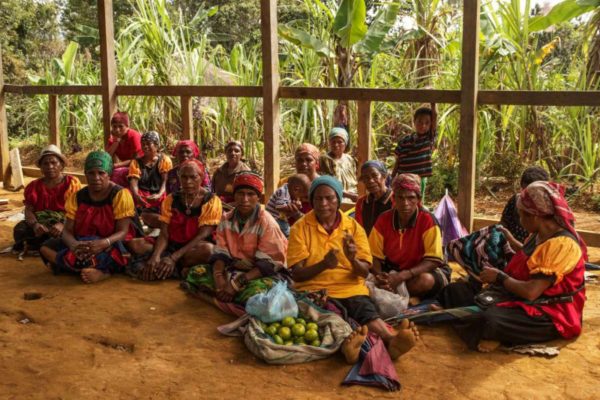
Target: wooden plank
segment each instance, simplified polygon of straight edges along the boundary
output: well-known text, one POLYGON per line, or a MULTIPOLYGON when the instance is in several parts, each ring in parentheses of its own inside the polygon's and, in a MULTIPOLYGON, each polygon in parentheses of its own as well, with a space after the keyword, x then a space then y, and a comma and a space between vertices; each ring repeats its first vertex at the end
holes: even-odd
POLYGON ((9 162, 9 149, 8 132, 6 110, 6 104, 5 87, 3 78, 2 53, 2 49, 0 45, 0 175, 4 183, 5 188, 10 185, 9 162))
POLYGON ((58 86, 53 85, 47 86, 14 85, 5 85, 5 91, 8 93, 27 95, 102 95, 102 87, 96 85, 88 86, 80 85, 58 86))
POLYGON ((600 91, 485 91, 481 90, 478 95, 478 104, 499 104, 522 105, 559 106, 600 106, 600 91))
POLYGON ((101 57, 100 61, 101 67, 102 102, 103 114, 104 142, 106 144, 110 136, 111 128, 110 122, 113 114, 117 111, 116 78, 116 63, 114 47, 114 38, 113 7, 112 0, 98 0, 98 24, 100 35, 100 43, 101 57))
POLYGON ((194 132, 192 100, 192 96, 181 96, 180 98, 182 118, 182 140, 194 140, 194 132))
POLYGON ((19 190, 25 186, 24 181, 23 173, 21 167, 21 162, 19 150, 18 148, 15 148, 10 151, 10 158, 11 172, 12 170, 11 177, 11 186, 12 190, 19 190))
POLYGON ((459 146, 459 176, 457 201, 458 205, 458 215, 462 223, 468 230, 472 229, 474 210, 475 179, 477 132, 477 108, 479 44, 480 10, 480 0, 463 1, 462 71, 461 80, 461 104, 459 146))
POLYGON ((48 114, 49 120, 49 143, 58 146, 60 149, 60 121, 58 99, 58 95, 49 95, 49 110, 48 114))
POLYGON ((360 88, 329 88, 307 87, 280 87, 280 97, 294 99, 322 99, 343 100, 366 101, 405 102, 410 102, 421 103, 425 102, 446 103, 460 103, 461 92, 457 90, 404 89, 382 89, 360 88))
MULTIPOLYGON (((363 163, 369 160, 372 153, 371 130, 372 119, 371 110, 371 101, 357 101, 358 109, 358 114, 357 118, 358 122, 358 139, 357 143, 358 151, 357 177, 360 177, 360 169, 363 163)), ((364 185, 359 182, 358 189, 360 195, 366 194, 364 185)))
MULTIPOLYGON (((39 168, 35 166, 23 166, 21 169, 24 176, 37 178, 43 176, 39 168)), ((72 171, 64 170, 64 174, 76 177, 84 184, 87 184, 87 181, 85 175, 82 171, 72 171)))
POLYGON ((277 19, 277 0, 261 0, 261 24, 263 79, 262 95, 263 99, 264 161, 265 201, 267 201, 275 190, 279 180, 280 164, 280 131, 279 87, 280 79, 279 75, 278 52, 277 19))
MULTIPOLYGON (((588 246, 595 247, 600 247, 600 233, 584 230, 577 230, 578 233, 588 246)), ((473 223, 473 230, 478 230, 484 227, 499 223, 499 220, 490 218, 482 217, 475 217, 473 223)))
POLYGON ((189 86, 177 85, 153 86, 119 85, 116 89, 118 96, 182 96, 205 97, 262 97, 262 88, 259 86, 189 86))

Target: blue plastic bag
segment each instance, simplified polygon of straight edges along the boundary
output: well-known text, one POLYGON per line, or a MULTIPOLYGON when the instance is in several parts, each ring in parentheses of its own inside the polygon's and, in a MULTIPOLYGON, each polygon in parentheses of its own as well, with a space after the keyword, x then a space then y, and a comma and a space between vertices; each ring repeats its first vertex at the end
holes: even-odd
POLYGON ((291 291, 287 287, 287 283, 281 280, 266 293, 260 293, 255 295, 248 299, 245 309, 247 313, 263 322, 268 323, 282 320, 284 318, 290 316, 296 318, 298 315, 298 307, 295 299, 291 291))

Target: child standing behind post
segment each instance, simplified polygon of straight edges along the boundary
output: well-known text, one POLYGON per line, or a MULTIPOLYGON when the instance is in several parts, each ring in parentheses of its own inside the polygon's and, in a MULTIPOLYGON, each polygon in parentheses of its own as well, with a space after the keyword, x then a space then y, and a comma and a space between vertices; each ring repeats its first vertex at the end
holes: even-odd
POLYGON ((426 107, 422 107, 416 110, 414 114, 413 120, 415 132, 400 139, 395 150, 396 161, 392 175, 393 177, 401 173, 412 173, 421 176, 421 185, 422 201, 424 201, 427 178, 432 175, 432 155, 437 126, 437 119, 436 104, 431 102, 431 108, 426 107))

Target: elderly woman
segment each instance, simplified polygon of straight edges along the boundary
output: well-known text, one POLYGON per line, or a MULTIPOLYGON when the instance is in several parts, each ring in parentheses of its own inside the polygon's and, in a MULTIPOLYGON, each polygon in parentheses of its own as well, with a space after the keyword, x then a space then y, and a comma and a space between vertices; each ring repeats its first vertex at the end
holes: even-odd
POLYGON ((179 166, 186 161, 191 160, 198 160, 202 165, 202 169, 204 170, 204 174, 201 178, 201 184, 206 190, 211 191, 211 184, 210 177, 203 163, 199 161, 200 151, 195 142, 191 140, 181 140, 177 142, 172 154, 174 156, 177 162, 177 166, 176 166, 170 170, 167 176, 167 194, 175 193, 180 190, 179 170, 179 166))
POLYGON ((387 170, 384 164, 377 160, 371 160, 364 163, 361 167, 361 172, 360 179, 365 186, 367 194, 358 198, 355 208, 355 217, 357 221, 365 230, 368 236, 369 235, 378 217, 384 212, 389 210, 393 207, 392 198, 393 191, 386 186, 386 181, 388 174, 387 170))
POLYGON ((33 181, 26 186, 24 194, 25 219, 17 224, 14 228, 13 234, 15 243, 12 249, 19 252, 27 250, 38 250, 43 242, 51 237, 61 237, 64 225, 65 202, 67 198, 81 188, 81 184, 77 178, 63 174, 63 170, 67 160, 56 145, 49 145, 43 149, 36 163, 42 173, 42 177, 33 181))
POLYGON ((479 319, 455 324, 457 332, 470 348, 485 352, 494 350, 500 343, 518 345, 551 340, 559 338, 572 339, 581 334, 583 306, 585 302, 584 273, 587 256, 586 246, 574 229, 574 217, 564 197, 564 188, 556 184, 538 180, 526 187, 517 198, 517 206, 521 224, 531 234, 523 245, 511 236, 514 247, 518 250, 504 270, 487 267, 479 274, 479 280, 493 287, 481 291, 481 285, 474 281, 453 283, 447 286, 439 297, 440 303, 447 308, 473 305, 475 295, 479 305, 485 308, 479 319))
MULTIPOLYGON (((320 152, 317 147, 309 143, 303 143, 296 148, 294 155, 296 173, 307 176, 310 182, 319 177, 319 160, 320 152)), ((278 187, 281 187, 289 181, 289 177, 284 177, 278 183, 278 187)))
POLYGON ((134 130, 129 127, 129 115, 125 112, 116 112, 111 119, 111 134, 108 140, 106 150, 112 157, 114 166, 111 178, 112 181, 123 187, 128 187, 127 176, 129 172, 129 167, 131 160, 142 156, 141 136, 140 133, 134 130))
POLYGON ((217 228, 216 243, 210 261, 211 267, 195 267, 190 270, 187 282, 193 286, 208 289, 221 301, 242 304, 255 293, 267 291, 275 279, 279 278, 279 273, 285 271, 285 258, 287 247, 287 241, 273 217, 260 204, 263 194, 264 187, 262 179, 252 172, 240 172, 233 181, 233 193, 235 208, 224 215, 217 228))
POLYGON ((137 208, 141 211, 141 217, 144 223, 152 228, 160 228, 159 214, 160 206, 166 195, 166 188, 167 174, 172 168, 172 161, 167 155, 160 152, 160 138, 158 133, 154 131, 150 131, 143 134, 142 139, 142 143, 143 157, 132 160, 129 167, 129 186, 137 208))
POLYGON ((369 330, 380 336, 385 343, 392 359, 396 359, 414 346, 417 334, 416 330, 406 322, 400 331, 391 330, 379 316, 375 304, 371 301, 365 281, 370 269, 372 259, 366 234, 363 228, 353 219, 339 211, 344 189, 341 183, 331 176, 321 176, 312 182, 309 195, 313 210, 292 226, 287 256, 293 279, 295 289, 301 291, 319 291, 325 289, 329 297, 336 300, 347 310, 348 316, 362 326, 347 339, 342 347, 342 351, 350 364, 358 360, 360 348, 369 330))
POLYGON ((339 127, 333 127, 330 132, 328 143, 329 147, 329 151, 320 157, 321 172, 324 174, 334 176, 342 183, 344 190, 344 197, 354 202, 358 199, 357 189, 356 168, 356 163, 352 156, 346 153, 349 143, 349 135, 345 128, 339 127))
POLYGON ((246 171, 251 171, 250 167, 242 161, 243 153, 243 147, 241 141, 229 141, 225 147, 226 158, 226 162, 217 169, 213 176, 212 186, 215 194, 220 197, 223 202, 228 204, 233 202, 233 182, 236 174, 246 171))
POLYGON ((42 257, 55 273, 66 272, 79 274, 85 283, 93 283, 107 278, 113 273, 118 272, 128 263, 127 252, 122 242, 134 238, 135 232, 130 222, 135 216, 134 204, 130 192, 110 181, 113 166, 111 155, 102 151, 94 151, 87 156, 84 168, 88 186, 71 195, 66 202, 66 220, 61 239, 51 239, 45 242, 40 250, 42 257))
POLYGON ((213 245, 213 234, 220 221, 222 213, 222 207, 220 199, 202 186, 205 171, 204 166, 200 161, 194 159, 183 162, 178 169, 180 190, 167 196, 161 206, 161 212, 160 219, 161 223, 160 234, 153 246, 144 239, 135 239, 136 243, 132 247, 136 253, 152 253, 140 272, 135 272, 136 276, 144 280, 152 280, 186 276, 190 267, 208 262, 212 253, 213 245))
POLYGON ((400 174, 393 179, 392 184, 395 207, 383 213, 377 220, 369 236, 369 241, 374 260, 374 271, 378 287, 393 291, 404 281, 410 295, 421 299, 434 298, 445 285, 449 283, 450 272, 444 261, 440 228, 434 216, 421 206, 421 183, 418 175, 410 174, 400 174))

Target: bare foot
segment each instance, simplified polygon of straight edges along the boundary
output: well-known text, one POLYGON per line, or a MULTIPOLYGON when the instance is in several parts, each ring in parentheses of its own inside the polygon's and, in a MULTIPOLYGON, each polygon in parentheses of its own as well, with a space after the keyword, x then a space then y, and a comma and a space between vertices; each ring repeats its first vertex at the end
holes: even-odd
POLYGON ((95 283, 101 281, 110 277, 110 274, 106 273, 103 272, 95 268, 85 268, 81 270, 81 279, 82 279, 84 283, 95 283))
POLYGON ((419 338, 419 333, 414 323, 409 321, 408 319, 404 319, 396 330, 396 334, 390 341, 388 345, 388 351, 392 360, 396 360, 415 346, 417 341, 419 338))
POLYGON ((348 364, 354 364, 358 361, 361 347, 363 343, 366 339, 368 332, 368 327, 364 325, 354 331, 346 338, 341 347, 341 352, 345 357, 348 364))
POLYGON ((429 306, 429 310, 432 311, 441 311, 445 309, 441 306, 437 304, 432 304, 429 306))
POLYGON ((483 353, 489 353, 494 351, 500 346, 500 342, 492 340, 480 340, 478 344, 478 351, 482 352, 483 353))

